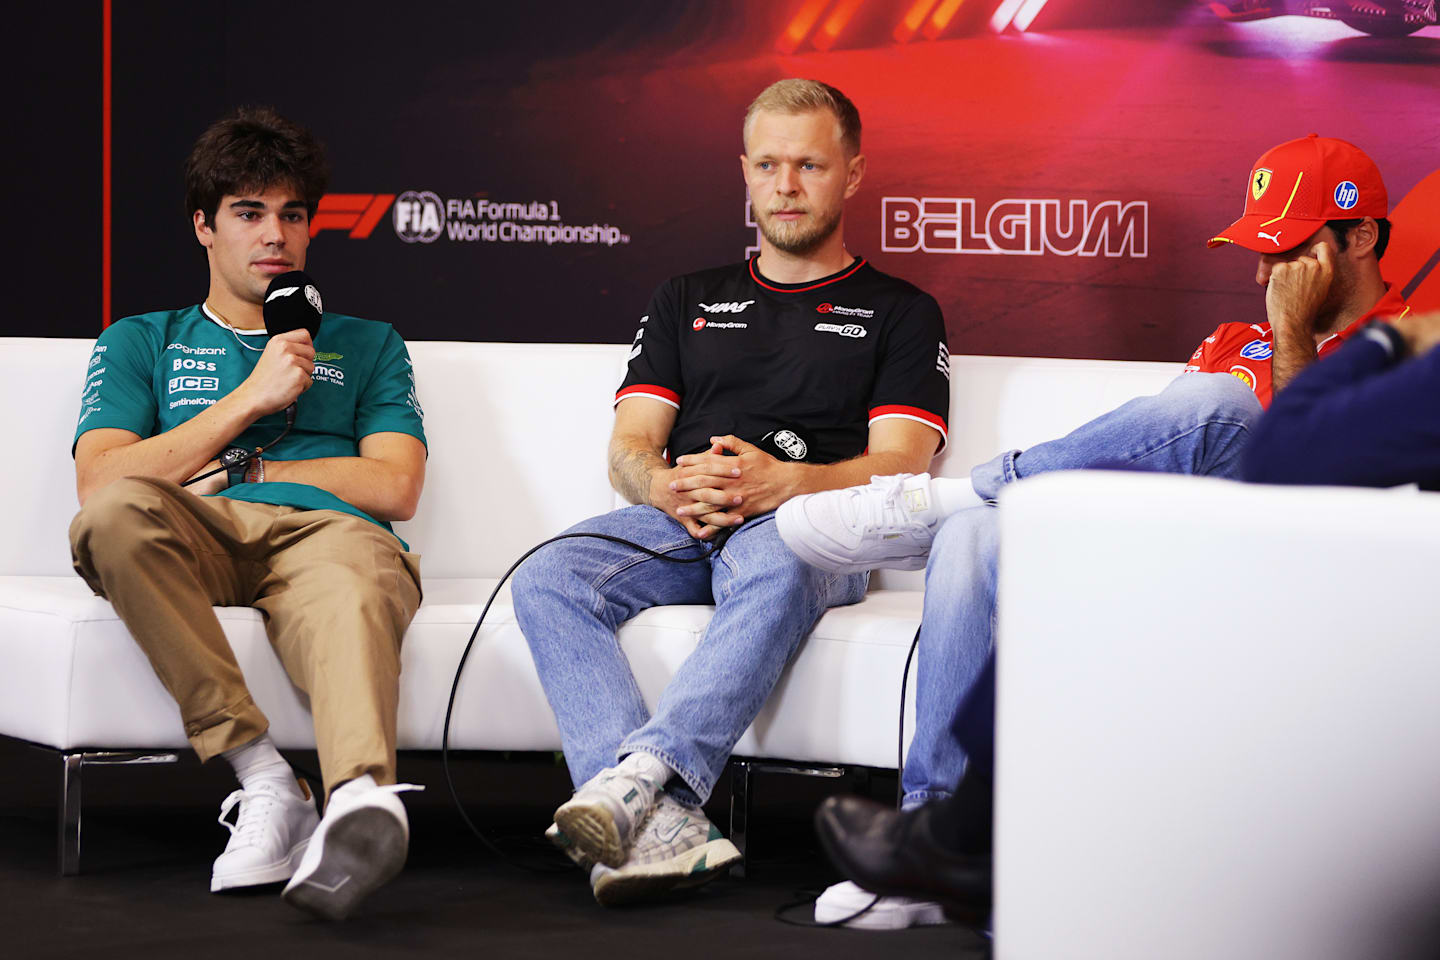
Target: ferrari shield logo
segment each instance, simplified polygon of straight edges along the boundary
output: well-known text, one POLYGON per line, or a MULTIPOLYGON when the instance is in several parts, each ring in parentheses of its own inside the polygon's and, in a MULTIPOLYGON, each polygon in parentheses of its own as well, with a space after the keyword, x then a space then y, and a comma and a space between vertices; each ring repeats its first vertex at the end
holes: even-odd
POLYGON ((1251 186, 1252 196, 1254 200, 1258 201, 1265 193, 1270 183, 1274 171, 1267 168, 1259 168, 1254 171, 1252 175, 1251 186))

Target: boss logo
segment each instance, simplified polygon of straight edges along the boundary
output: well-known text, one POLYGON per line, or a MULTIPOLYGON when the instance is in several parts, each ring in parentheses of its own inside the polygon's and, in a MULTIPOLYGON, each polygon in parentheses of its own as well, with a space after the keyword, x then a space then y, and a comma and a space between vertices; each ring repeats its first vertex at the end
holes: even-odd
POLYGON ((206 371, 216 371, 216 366, 214 362, 198 360, 188 358, 176 358, 173 362, 173 371, 189 370, 206 371))

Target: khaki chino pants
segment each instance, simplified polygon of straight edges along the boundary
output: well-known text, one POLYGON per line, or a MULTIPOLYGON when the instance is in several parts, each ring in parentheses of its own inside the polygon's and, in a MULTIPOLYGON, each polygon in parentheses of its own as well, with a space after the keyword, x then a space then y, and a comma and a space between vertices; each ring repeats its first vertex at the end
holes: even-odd
POLYGON ((74 567, 97 594, 109 600, 179 706, 187 737, 202 760, 254 740, 268 729, 268 721, 253 701, 212 606, 253 606, 262 612, 268 637, 291 679, 309 696, 325 790, 369 772, 379 784, 394 783, 401 640, 421 600, 418 556, 404 551, 395 536, 367 520, 333 510, 306 510, 191 494, 172 482, 149 478, 125 478, 92 494, 69 528, 74 567))

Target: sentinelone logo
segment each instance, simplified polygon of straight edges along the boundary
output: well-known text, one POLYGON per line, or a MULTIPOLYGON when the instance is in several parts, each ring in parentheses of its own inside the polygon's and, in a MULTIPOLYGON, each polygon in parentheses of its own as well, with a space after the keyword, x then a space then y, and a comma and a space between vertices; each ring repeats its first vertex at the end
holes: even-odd
POLYGON ((1086 200, 1041 199, 1000 199, 981 214, 974 198, 886 197, 882 199, 882 251, 969 254, 1093 256, 1145 258, 1148 250, 1148 201, 1104 201, 1093 204, 1086 200))
POLYGON ((460 242, 481 242, 616 246, 630 243, 631 237, 616 226, 601 223, 577 224, 563 222, 558 201, 504 202, 472 197, 444 199, 432 191, 406 191, 400 194, 326 194, 321 200, 310 230, 312 237, 325 230, 345 230, 352 239, 367 239, 388 210, 393 210, 391 219, 395 234, 402 242, 428 244, 444 238, 460 242))

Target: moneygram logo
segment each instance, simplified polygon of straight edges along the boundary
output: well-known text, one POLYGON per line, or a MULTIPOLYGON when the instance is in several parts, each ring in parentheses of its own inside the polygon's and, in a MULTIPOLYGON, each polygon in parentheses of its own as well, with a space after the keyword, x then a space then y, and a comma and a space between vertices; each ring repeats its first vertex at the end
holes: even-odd
POLYGON ((445 223, 444 205, 438 195, 429 191, 406 191, 399 196, 394 205, 393 223, 396 235, 405 243, 432 243, 442 235, 445 223))
POLYGON ((1148 254, 1148 201, 1101 201, 1046 199, 1003 199, 981 210, 975 198, 883 197, 882 202, 882 251, 969 254, 1093 256, 1145 258, 1148 254))

